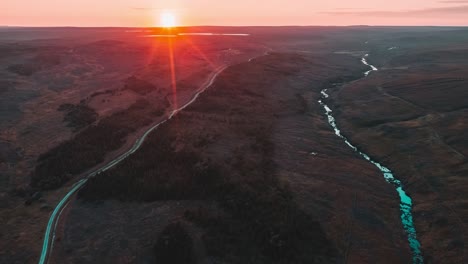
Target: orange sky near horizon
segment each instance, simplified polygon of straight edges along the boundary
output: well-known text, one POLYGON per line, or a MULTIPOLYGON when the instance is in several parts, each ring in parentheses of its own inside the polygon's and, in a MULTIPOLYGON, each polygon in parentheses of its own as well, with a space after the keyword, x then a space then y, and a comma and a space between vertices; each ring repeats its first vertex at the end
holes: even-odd
POLYGON ((245 26, 266 25, 276 26, 281 25, 413 25, 468 26, 468 0, 372 0, 350 0, 346 1, 338 0, 317 1, 311 0, 279 0, 261 1, 242 0, 230 1, 208 0, 174 0, 168 1, 140 0, 2 0, 0 4, 0 25, 23 26, 118 26, 138 27, 160 26, 159 15, 164 9, 174 13, 177 18, 178 25, 186 26, 205 25, 245 26))

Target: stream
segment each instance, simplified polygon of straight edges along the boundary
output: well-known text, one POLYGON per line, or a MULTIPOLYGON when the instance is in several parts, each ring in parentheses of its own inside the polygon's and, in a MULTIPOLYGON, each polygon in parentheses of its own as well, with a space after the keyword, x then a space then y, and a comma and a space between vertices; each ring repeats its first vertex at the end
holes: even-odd
MULTIPOLYGON (((325 113, 328 119, 328 123, 332 126, 336 135, 342 139, 345 143, 362 157, 377 167, 382 173, 386 181, 394 186, 399 195, 400 203, 401 221, 407 236, 412 255, 413 264, 423 264, 423 258, 420 247, 420 242, 418 241, 412 215, 412 199, 404 190, 401 181, 396 178, 391 170, 373 159, 366 153, 362 152, 345 137, 341 132, 338 126, 332 110, 325 102, 329 95, 327 93, 328 89, 321 90, 321 99, 317 102, 325 109, 325 113)), ((376 67, 368 63, 367 58, 370 54, 366 54, 361 60, 362 63, 370 67, 370 69, 364 73, 365 79, 372 71, 379 71, 376 67)))

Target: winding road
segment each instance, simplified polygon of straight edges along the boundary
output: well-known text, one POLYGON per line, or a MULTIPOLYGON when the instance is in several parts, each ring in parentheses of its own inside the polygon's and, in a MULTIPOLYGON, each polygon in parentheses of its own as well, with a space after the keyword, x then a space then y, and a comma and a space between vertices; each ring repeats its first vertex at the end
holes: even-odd
MULTIPOLYGON (((112 168, 137 151, 141 146, 149 134, 155 130, 160 126, 170 120, 178 113, 183 110, 196 101, 201 94, 212 85, 221 72, 225 70, 228 66, 222 66, 215 71, 209 80, 207 80, 188 102, 179 108, 170 112, 166 119, 157 123, 145 131, 135 142, 132 147, 120 155, 116 158, 90 173, 84 178, 75 183, 65 196, 60 201, 54 209, 50 216, 44 236, 43 244, 40 258, 38 263, 43 264, 47 263, 48 258, 52 251, 55 239, 56 228, 62 213, 70 201, 71 197, 87 183, 88 179, 96 176, 112 168)), ((347 139, 341 132, 337 125, 335 117, 332 115, 333 111, 324 101, 330 96, 327 92, 328 88, 321 91, 322 98, 318 101, 323 107, 329 123, 337 136, 344 140, 345 143, 362 157, 377 167, 382 173, 386 181, 394 186, 399 194, 400 200, 401 221, 406 232, 412 253, 413 260, 413 264, 423 264, 423 259, 419 242, 417 238, 412 216, 412 200, 406 193, 400 180, 396 179, 390 169, 371 159, 370 156, 362 152, 347 139)), ((367 62, 368 53, 361 60, 362 63, 371 68, 363 74, 367 77, 371 72, 379 70, 374 66, 367 62)), ((249 62, 258 57, 269 54, 266 52, 265 54, 251 58, 249 62)))
MULTIPOLYGON (((225 70, 228 66, 222 66, 217 68, 213 74, 201 87, 187 103, 177 109, 172 110, 165 120, 159 122, 148 129, 139 137, 137 139, 130 149, 104 165, 100 168, 90 173, 84 178, 75 183, 70 190, 60 201, 54 209, 49 218, 49 219, 44 236, 43 244, 40 258, 38 263, 43 264, 47 263, 48 258, 53 248, 53 244, 55 240, 55 233, 61 214, 66 207, 71 197, 87 183, 88 179, 96 176, 102 172, 104 172, 112 168, 137 151, 141 146, 149 134, 174 117, 178 113, 186 108, 194 102, 195 102, 200 95, 202 93, 212 85, 219 74, 225 70)), ((258 55, 253 58, 259 57, 258 55)))
MULTIPOLYGON (((332 115, 333 111, 324 101, 330 96, 327 94, 328 88, 321 91, 322 98, 318 101, 323 107, 329 123, 337 136, 344 140, 345 143, 362 157, 377 167, 382 173, 386 181, 394 186, 399 195, 400 201, 401 222, 406 233, 412 254, 413 264, 421 264, 424 262, 420 247, 420 242, 418 241, 412 215, 412 200, 404 190, 401 181, 396 178, 391 170, 378 162, 370 158, 368 154, 362 152, 343 135, 337 125, 335 117, 332 115)), ((363 64, 370 67, 370 69, 364 73, 365 79, 371 72, 378 71, 376 67, 368 63, 367 58, 370 54, 365 54, 361 61, 363 64)))

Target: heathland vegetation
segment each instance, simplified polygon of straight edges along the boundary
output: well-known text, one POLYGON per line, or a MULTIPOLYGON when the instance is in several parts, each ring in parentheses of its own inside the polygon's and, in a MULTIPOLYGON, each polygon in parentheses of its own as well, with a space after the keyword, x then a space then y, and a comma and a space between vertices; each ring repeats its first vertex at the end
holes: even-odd
MULTIPOLYGON (((139 151, 113 169, 91 179, 79 193, 79 198, 88 202, 100 201, 109 199, 122 201, 143 202, 177 200, 194 200, 215 201, 218 206, 216 210, 203 207, 185 210, 184 218, 203 229, 202 240, 208 256, 231 263, 313 263, 334 260, 336 253, 324 233, 320 224, 299 208, 288 185, 278 178, 273 156, 275 149, 272 137, 274 122, 274 106, 268 95, 270 86, 277 80, 275 76, 252 83, 244 73, 246 65, 238 65, 223 73, 213 87, 196 102, 150 136, 139 151)), ((272 74, 281 79, 292 74, 288 71, 280 72, 260 64, 250 71, 262 74, 272 74)), ((183 253, 174 250, 173 257, 183 253)), ((187 249, 189 245, 185 244, 180 248, 187 249)), ((283 59, 292 59, 285 55, 283 59)), ((183 240, 189 243, 193 240, 183 240)))
MULTIPOLYGON (((83 172, 88 169, 102 162, 105 158, 106 154, 121 147, 125 142, 126 137, 131 133, 144 126, 150 125, 154 119, 162 115, 167 105, 162 105, 155 107, 146 100, 142 99, 136 102, 127 110, 118 112, 102 119, 96 124, 91 125, 83 129, 72 138, 51 149, 39 157, 36 167, 31 177, 31 184, 33 188, 48 189, 54 189, 60 187, 73 176, 83 172)), ((72 123, 82 123, 88 119, 88 115, 73 116, 72 123), (79 122, 74 119, 75 118, 80 118, 79 122)))

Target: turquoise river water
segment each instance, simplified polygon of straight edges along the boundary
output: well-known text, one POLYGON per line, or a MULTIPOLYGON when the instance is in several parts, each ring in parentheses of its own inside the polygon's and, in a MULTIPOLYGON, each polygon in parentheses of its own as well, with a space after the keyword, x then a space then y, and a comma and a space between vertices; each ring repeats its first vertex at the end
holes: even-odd
MULTIPOLYGON (((347 145, 365 159, 377 167, 382 173, 386 181, 394 186, 399 196, 400 202, 401 221, 404 229, 407 235, 408 240, 412 253, 413 264, 421 264, 424 262, 420 247, 420 242, 418 241, 412 215, 412 199, 404 190, 401 181, 396 178, 391 170, 378 162, 370 158, 370 156, 362 152, 347 139, 341 132, 338 126, 332 110, 325 102, 329 95, 327 92, 328 88, 321 91, 322 98, 318 101, 325 110, 325 113, 328 119, 328 123, 332 126, 336 135, 344 140, 345 144, 347 145)), ((360 61, 371 68, 363 74, 367 77, 371 72, 379 70, 374 66, 369 64, 367 61, 368 53, 360 61)))

